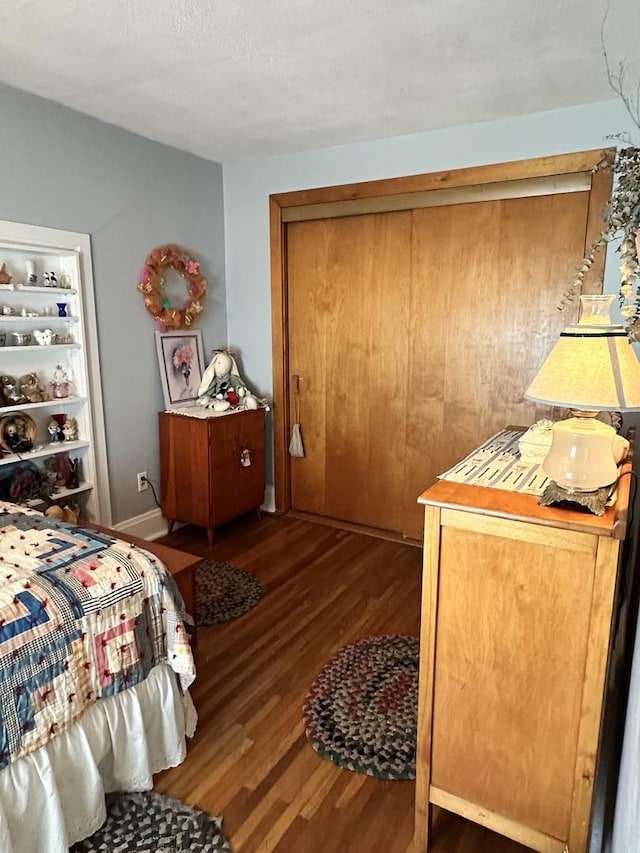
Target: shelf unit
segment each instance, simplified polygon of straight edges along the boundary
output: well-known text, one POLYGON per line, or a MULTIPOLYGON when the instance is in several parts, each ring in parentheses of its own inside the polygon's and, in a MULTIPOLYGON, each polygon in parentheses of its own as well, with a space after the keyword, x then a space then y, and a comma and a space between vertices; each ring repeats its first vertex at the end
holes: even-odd
POLYGON ((32 403, 11 403, 0 407, 0 418, 18 413, 29 415, 37 425, 33 451, 17 454, 5 454, 0 457, 0 480, 23 462, 39 462, 63 453, 80 460, 81 483, 77 489, 57 488, 52 496, 54 502, 73 497, 80 503, 83 518, 109 526, 111 522, 109 487, 90 244, 88 235, 0 220, 0 265, 4 264, 14 280, 9 284, 0 284, 0 343, 0 374, 18 377, 35 372, 48 397, 51 390, 49 384, 59 363, 71 379, 71 396, 32 403), (46 426, 54 414, 76 418, 78 427, 78 441, 50 442, 46 426), (71 343, 40 345, 34 340, 26 345, 12 345, 12 334, 47 330, 71 336, 71 343), (44 272, 55 272, 59 282, 63 276, 70 283, 69 287, 48 287, 44 282, 44 272), (27 266, 28 261, 35 263, 37 283, 27 283, 27 266), (59 316, 58 303, 66 303, 66 316, 59 316))

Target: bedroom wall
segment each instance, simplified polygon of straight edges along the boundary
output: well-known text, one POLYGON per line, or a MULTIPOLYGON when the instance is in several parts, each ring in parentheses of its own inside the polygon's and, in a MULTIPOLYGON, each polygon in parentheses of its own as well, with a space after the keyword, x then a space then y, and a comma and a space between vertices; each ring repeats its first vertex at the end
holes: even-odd
POLYGON ((18 90, 0 84, 0 218, 85 233, 91 236, 113 523, 121 522, 156 508, 151 491, 137 493, 136 472, 147 470, 151 480, 159 483, 157 412, 164 407, 155 347, 154 324, 136 287, 138 274, 149 249, 167 242, 177 242, 199 258, 210 286, 206 312, 199 326, 203 331, 205 351, 226 342, 226 306, 221 166, 151 141, 18 90))

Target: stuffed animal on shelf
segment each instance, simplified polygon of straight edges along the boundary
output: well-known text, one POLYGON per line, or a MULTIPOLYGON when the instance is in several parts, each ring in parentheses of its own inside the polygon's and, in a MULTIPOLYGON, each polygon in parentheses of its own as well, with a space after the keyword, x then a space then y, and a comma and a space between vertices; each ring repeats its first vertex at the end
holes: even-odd
POLYGON ((46 396, 44 388, 40 383, 36 372, 31 372, 20 377, 19 381, 21 394, 31 403, 36 403, 46 401, 46 396))
POLYGON ((231 409, 241 410, 246 409, 256 409, 260 406, 267 408, 266 401, 260 400, 248 391, 246 384, 239 373, 235 359, 229 350, 220 349, 213 351, 211 360, 203 374, 201 383, 198 389, 198 404, 218 412, 222 412, 231 409))
POLYGON ((50 495, 58 483, 58 472, 55 457, 50 457, 44 460, 44 470, 45 482, 47 487, 47 491, 50 495))
POLYGON ((44 513, 45 516, 58 519, 69 523, 76 524, 79 519, 79 507, 75 504, 69 504, 62 507, 56 504, 52 504, 44 513))

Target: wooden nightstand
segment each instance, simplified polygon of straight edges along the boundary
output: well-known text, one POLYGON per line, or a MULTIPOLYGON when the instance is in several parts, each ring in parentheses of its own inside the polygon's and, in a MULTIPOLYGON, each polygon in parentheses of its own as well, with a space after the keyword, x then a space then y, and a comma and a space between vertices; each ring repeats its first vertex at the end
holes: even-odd
POLYGON ((421 496, 425 517, 415 836, 415 851, 427 850, 431 804, 453 811, 542 853, 585 853, 588 848, 597 753, 621 548, 626 532, 630 463, 618 483, 617 502, 602 518, 572 510, 539 506, 534 496, 441 480, 421 496))
POLYGON ((265 455, 264 408, 204 418, 193 417, 167 412, 159 413, 161 468, 162 513, 170 522, 170 531, 176 521, 194 524, 206 528, 210 546, 215 526, 252 510, 258 510, 264 501, 265 455))

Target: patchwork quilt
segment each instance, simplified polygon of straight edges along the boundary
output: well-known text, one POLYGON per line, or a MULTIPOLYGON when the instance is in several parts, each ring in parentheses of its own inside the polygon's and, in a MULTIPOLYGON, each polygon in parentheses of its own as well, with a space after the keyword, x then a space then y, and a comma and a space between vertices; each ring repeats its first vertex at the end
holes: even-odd
POLYGON ((176 671, 184 690, 193 682, 195 671, 185 624, 184 605, 174 581, 161 562, 149 552, 97 532, 56 520, 11 504, 0 502, 0 769, 21 756, 37 748, 74 723, 92 703, 142 682, 157 663, 166 662, 176 671))

